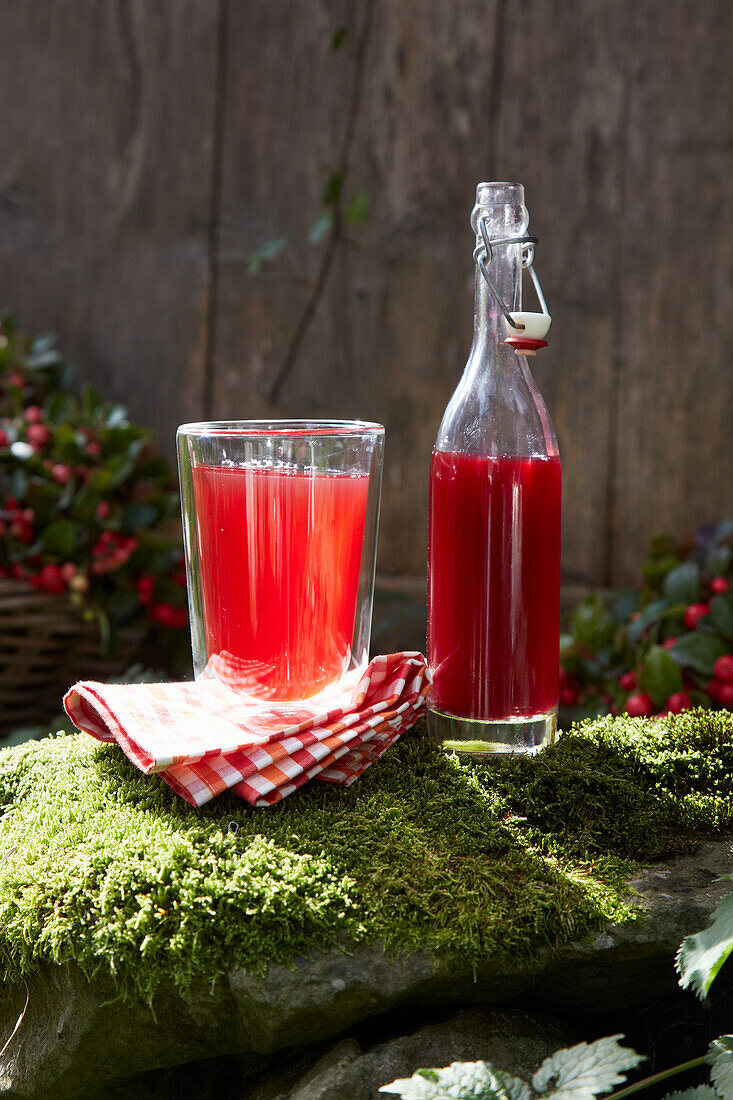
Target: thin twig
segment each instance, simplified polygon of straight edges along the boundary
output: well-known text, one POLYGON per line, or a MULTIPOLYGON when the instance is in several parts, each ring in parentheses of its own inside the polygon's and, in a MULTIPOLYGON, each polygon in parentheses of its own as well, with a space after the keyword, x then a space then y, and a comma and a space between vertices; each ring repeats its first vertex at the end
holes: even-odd
POLYGON ((13 847, 6 852, 0 860, 0 867, 14 854, 18 847, 13 847))
POLYGON ((17 1021, 13 1030, 0 1051, 0 1059, 4 1055, 12 1040, 18 1031, 25 1017, 29 1004, 30 997, 29 988, 26 980, 23 979, 27 995, 25 1005, 17 1021))
POLYGON ((303 341, 317 310, 326 287, 337 248, 343 236, 342 200, 345 184, 351 165, 350 160, 360 111, 364 82, 367 52, 376 0, 366 0, 362 27, 357 44, 354 80, 349 105, 339 161, 336 170, 340 183, 339 194, 333 208, 333 215, 328 237, 312 292, 298 321, 281 366, 270 387, 268 398, 270 405, 277 402, 284 383, 294 368, 303 341))

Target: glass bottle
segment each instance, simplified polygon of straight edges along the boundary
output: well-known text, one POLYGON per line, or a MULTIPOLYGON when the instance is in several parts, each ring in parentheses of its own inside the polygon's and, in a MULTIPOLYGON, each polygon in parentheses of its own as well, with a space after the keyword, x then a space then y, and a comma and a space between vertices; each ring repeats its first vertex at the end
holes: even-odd
MULTIPOLYGON (((520 314, 519 330, 510 326, 477 261, 473 344, 464 373, 447 407, 438 432, 431 464, 428 605, 428 661, 434 681, 427 701, 430 734, 450 750, 482 756, 500 753, 535 751, 554 740, 558 699, 561 477, 559 451, 550 417, 526 361, 543 340, 511 339, 522 333, 544 335, 536 314, 520 314)), ((510 313, 520 312, 523 243, 497 243, 487 258, 480 219, 491 241, 526 237, 529 220, 522 184, 481 183, 471 221, 477 238, 476 260, 485 256, 498 293, 510 313)))

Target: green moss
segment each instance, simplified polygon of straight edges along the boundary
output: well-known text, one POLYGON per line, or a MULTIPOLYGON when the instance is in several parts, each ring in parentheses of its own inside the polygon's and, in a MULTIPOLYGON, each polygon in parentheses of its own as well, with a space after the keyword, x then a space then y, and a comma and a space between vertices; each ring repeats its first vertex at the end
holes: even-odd
POLYGON ((183 990, 231 965, 259 968, 336 942, 344 946, 381 938, 396 948, 422 947, 477 965, 487 958, 528 964, 542 946, 581 936, 609 918, 630 917, 623 879, 633 864, 692 849, 699 835, 730 828, 733 815, 733 714, 698 712, 662 721, 600 719, 575 729, 537 758, 510 758, 484 765, 464 765, 433 747, 419 726, 349 790, 313 783, 272 810, 255 810, 229 795, 198 811, 186 806, 159 778, 141 776, 115 747, 100 745, 84 735, 64 735, 0 752, 0 857, 12 850, 0 867, 0 978, 13 981, 44 961, 76 960, 88 974, 111 970, 123 993, 151 997, 159 983, 172 980, 183 990))

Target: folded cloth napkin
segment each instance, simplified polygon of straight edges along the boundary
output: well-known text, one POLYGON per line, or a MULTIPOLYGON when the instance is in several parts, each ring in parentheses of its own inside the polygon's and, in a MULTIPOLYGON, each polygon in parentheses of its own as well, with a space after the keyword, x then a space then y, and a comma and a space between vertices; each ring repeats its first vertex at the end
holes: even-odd
POLYGON ((91 682, 76 683, 66 694, 63 706, 76 726, 102 741, 117 742, 130 760, 144 773, 157 772, 175 791, 196 807, 230 788, 256 807, 275 804, 313 777, 349 787, 404 732, 416 722, 424 708, 430 677, 423 654, 408 652, 374 657, 356 684, 345 677, 343 689, 319 703, 273 704, 239 693, 211 674, 189 683, 108 685, 91 682))

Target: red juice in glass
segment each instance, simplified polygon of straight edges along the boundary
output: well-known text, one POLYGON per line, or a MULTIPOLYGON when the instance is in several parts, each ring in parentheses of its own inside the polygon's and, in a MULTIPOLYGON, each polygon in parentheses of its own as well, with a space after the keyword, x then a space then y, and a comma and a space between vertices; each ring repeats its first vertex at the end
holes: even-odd
POLYGON ((558 704, 561 468, 559 456, 507 457, 433 451, 430 487, 430 554, 428 648, 434 681, 429 705, 462 718, 502 721, 547 714, 558 704))
POLYGON ((193 469, 193 489, 196 513, 206 647, 209 659, 220 654, 238 672, 239 687, 271 700, 304 699, 335 683, 349 666, 357 603, 369 481, 368 475, 304 471, 286 467, 255 465, 196 465, 193 469))

